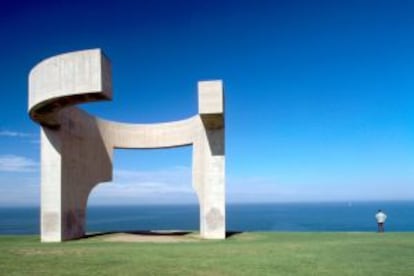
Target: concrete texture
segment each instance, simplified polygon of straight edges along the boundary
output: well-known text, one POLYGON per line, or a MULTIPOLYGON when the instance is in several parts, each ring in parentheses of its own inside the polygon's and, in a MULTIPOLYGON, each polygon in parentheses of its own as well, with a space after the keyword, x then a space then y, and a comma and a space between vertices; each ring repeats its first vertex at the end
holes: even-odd
POLYGON ((110 100, 112 96, 111 64, 99 48, 64 54, 52 57, 41 62, 32 69, 29 76, 29 116, 41 126, 41 240, 45 242, 56 242, 78 238, 85 235, 85 221, 88 196, 94 187, 101 182, 112 181, 113 159, 113 149, 118 148, 144 149, 176 147, 186 145, 193 145, 193 183, 200 205, 200 236, 209 239, 225 239, 225 185, 224 110, 223 87, 221 81, 203 81, 198 83, 199 114, 185 120, 155 124, 126 124, 99 119, 76 107, 75 104, 103 100, 110 100))

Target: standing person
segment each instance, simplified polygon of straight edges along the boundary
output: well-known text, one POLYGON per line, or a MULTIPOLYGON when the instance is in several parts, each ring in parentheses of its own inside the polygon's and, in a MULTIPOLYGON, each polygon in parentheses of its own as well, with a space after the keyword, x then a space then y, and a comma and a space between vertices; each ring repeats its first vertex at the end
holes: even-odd
POLYGON ((384 232, 384 224, 387 217, 385 213, 380 209, 379 209, 375 216, 378 226, 378 232, 384 232))

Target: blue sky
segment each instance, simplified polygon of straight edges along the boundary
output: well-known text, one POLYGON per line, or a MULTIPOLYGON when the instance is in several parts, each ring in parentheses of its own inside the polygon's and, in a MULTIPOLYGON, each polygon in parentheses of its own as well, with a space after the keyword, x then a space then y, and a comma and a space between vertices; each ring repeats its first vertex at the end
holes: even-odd
MULTIPOLYGON (((227 197, 229 202, 342 201, 367 200, 411 200, 414 195, 414 56, 414 3, 409 1, 135 1, 2 1, 0 12, 0 85, 2 114, 0 118, 0 205, 39 205, 39 127, 27 117, 27 77, 30 69, 44 58, 65 52, 100 47, 112 61, 114 94, 112 102, 88 104, 81 106, 92 114, 112 120, 135 123, 150 123, 182 119, 197 113, 196 85, 198 80, 219 79, 224 80, 226 103, 226 141, 227 197)), ((100 184, 91 195, 90 204, 151 203, 162 202, 185 203, 196 201, 191 185, 191 147, 166 150, 116 150, 114 164, 115 178, 113 183, 100 184)))

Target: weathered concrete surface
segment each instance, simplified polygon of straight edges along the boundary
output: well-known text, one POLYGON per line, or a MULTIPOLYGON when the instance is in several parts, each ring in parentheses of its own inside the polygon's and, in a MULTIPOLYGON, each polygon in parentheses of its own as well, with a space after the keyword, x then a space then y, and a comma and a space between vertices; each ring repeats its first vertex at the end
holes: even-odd
POLYGON ((207 81, 198 83, 199 103, 199 114, 185 120, 158 124, 126 124, 103 120, 90 115, 74 106, 79 103, 111 99, 112 95, 111 68, 108 60, 99 48, 60 55, 44 60, 33 68, 29 77, 29 113, 32 119, 42 125, 41 140, 41 240, 47 242, 57 242, 82 237, 85 233, 85 220, 88 195, 98 183, 112 181, 112 171, 113 149, 118 148, 164 148, 188 145, 193 145, 193 186, 197 194, 200 206, 200 233, 203 238, 214 239, 225 239, 225 167, 224 134, 224 110, 223 87, 221 81, 207 81))

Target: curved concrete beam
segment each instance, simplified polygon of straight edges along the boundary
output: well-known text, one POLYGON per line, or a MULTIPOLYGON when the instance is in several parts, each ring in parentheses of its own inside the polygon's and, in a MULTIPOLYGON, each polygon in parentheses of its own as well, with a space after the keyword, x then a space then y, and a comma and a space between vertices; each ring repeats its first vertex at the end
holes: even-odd
POLYGON ((109 141, 110 141, 113 148, 136 149, 146 149, 167 148, 191 145, 193 144, 195 134, 198 124, 197 120, 199 116, 195 116, 188 119, 164 123, 148 124, 131 124, 100 120, 99 125, 109 141))
POLYGON ((113 149, 118 148, 139 148, 146 149, 175 147, 189 145, 193 145, 193 186, 200 202, 200 233, 203 238, 225 239, 225 207, 224 108, 222 81, 207 81, 198 83, 199 103, 199 114, 185 120, 155 124, 128 124, 103 120, 90 115, 74 106, 76 104, 102 100, 110 100, 112 96, 111 68, 110 63, 100 49, 92 49, 59 55, 42 61, 31 70, 29 77, 29 113, 31 118, 42 126, 41 147, 41 241, 59 241, 77 238, 85 235, 85 216, 88 197, 91 191, 98 183, 112 180, 112 171, 113 149))

